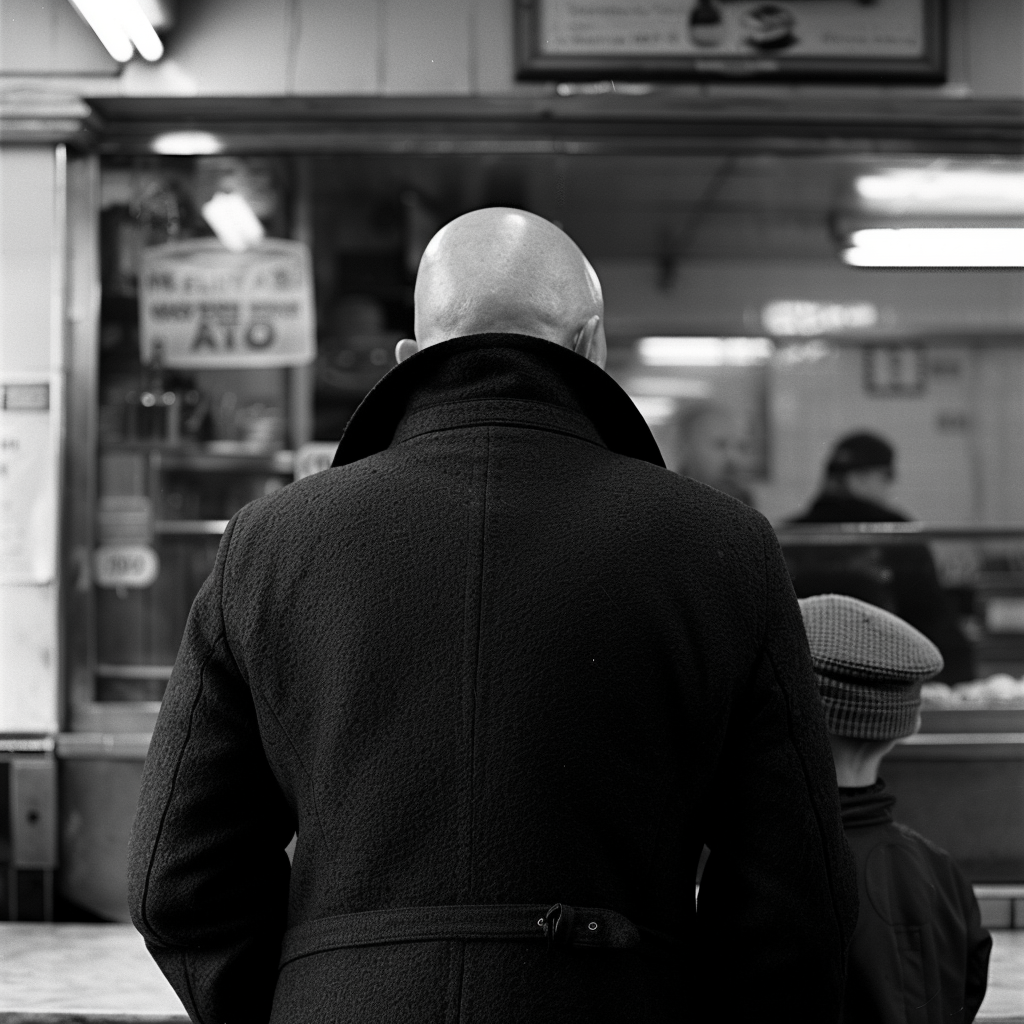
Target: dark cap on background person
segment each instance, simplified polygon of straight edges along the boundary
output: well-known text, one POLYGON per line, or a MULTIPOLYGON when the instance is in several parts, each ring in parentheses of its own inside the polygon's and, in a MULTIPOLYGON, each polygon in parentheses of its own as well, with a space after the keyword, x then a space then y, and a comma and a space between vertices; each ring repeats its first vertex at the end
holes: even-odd
POLYGON ((827 464, 826 471, 829 477, 841 476, 847 473, 871 469, 886 469, 892 472, 895 456, 894 448, 882 438, 867 432, 861 432, 848 435, 837 442, 827 464))
POLYGON ((921 700, 921 685, 941 671, 944 662, 938 649, 929 639, 898 616, 860 600, 845 595, 825 594, 799 600, 829 732, 835 735, 864 740, 887 741, 909 736, 916 731, 921 700))

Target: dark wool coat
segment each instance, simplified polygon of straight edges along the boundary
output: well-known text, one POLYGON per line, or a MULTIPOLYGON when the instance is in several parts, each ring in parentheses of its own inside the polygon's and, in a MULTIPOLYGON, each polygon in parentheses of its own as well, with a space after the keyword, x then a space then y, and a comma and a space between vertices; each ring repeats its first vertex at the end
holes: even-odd
POLYGON ((842 832, 834 773, 798 606, 773 531, 760 515, 727 496, 664 470, 654 439, 629 399, 601 369, 554 343, 519 336, 481 335, 433 346, 391 371, 355 413, 332 468, 244 507, 228 525, 213 572, 195 601, 152 742, 130 852, 130 902, 134 921, 196 1022, 554 1022, 703 1021, 705 997, 723 1012, 825 1024, 839 1015, 847 945, 856 914, 855 877, 842 832), (535 917, 521 939, 445 938, 429 931, 388 942, 378 930, 413 918, 397 908, 509 904, 546 907, 558 903, 617 911, 641 929, 634 948, 546 947, 535 917), (705 841, 712 851, 696 912, 694 871, 705 841), (339 929, 378 933, 375 945, 343 945, 339 929), (298 830, 291 870, 284 848, 298 830))
POLYGON ((979 909, 972 890, 949 855, 916 832, 893 821, 894 800, 880 779, 873 787, 840 790, 844 825, 857 865, 861 913, 850 949, 843 1024, 970 1024, 975 1018, 986 992, 991 937, 981 925, 979 909))
MULTIPOLYGON (((931 552, 925 544, 902 544, 897 546, 855 547, 806 547, 790 550, 787 555, 798 597, 830 592, 849 594, 890 610, 922 632, 938 646, 943 656, 944 666, 937 678, 951 683, 973 679, 975 672, 973 650, 958 622, 955 609, 941 586, 931 552)), ((807 511, 791 522, 799 524, 857 522, 908 522, 907 517, 889 507, 850 495, 826 494, 819 495, 807 511)))

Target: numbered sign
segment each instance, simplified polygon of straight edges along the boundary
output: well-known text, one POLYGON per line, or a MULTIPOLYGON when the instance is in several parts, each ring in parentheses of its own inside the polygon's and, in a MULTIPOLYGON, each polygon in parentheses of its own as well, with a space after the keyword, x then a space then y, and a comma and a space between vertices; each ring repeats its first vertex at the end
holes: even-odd
POLYGON ((304 242, 269 238, 245 252, 230 252, 216 239, 193 239, 144 249, 140 282, 140 345, 143 362, 151 364, 158 355, 162 365, 179 368, 274 367, 306 364, 315 358, 315 322, 310 253, 304 242))
POLYGON ((144 589, 153 585, 159 574, 159 557, 151 547, 143 545, 111 544, 98 547, 94 555, 94 567, 95 581, 98 587, 116 589, 144 589))
POLYGON ((926 370, 923 352, 919 345, 869 345, 863 349, 864 387, 868 394, 878 397, 911 397, 924 395, 926 385, 926 370))

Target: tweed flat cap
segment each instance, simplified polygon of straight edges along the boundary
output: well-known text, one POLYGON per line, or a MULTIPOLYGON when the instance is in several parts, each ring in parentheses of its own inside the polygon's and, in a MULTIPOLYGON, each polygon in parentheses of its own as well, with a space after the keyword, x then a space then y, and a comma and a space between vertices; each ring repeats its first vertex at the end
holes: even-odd
POLYGON ((801 599, 800 604, 829 731, 837 736, 884 741, 910 735, 915 731, 922 683, 936 675, 944 667, 940 651, 927 637, 896 615, 852 597, 828 594, 801 599))

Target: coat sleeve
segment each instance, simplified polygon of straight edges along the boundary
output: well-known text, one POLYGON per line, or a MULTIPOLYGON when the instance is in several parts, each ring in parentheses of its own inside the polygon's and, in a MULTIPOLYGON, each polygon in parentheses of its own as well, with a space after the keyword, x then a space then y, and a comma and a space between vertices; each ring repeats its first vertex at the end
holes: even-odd
POLYGON ((835 772, 800 612, 777 540, 765 523, 765 611, 763 644, 749 679, 734 697, 726 739, 704 817, 706 842, 711 851, 701 883, 697 917, 697 956, 707 1020, 725 1013, 730 1019, 761 1020, 775 1019, 820 1024, 837 1020, 841 1012, 847 948, 856 924, 858 902, 855 866, 842 829, 835 772))
POLYGON ((977 1016, 987 989, 989 962, 993 941, 989 932, 982 926, 979 907, 971 886, 957 869, 956 873, 967 923, 967 961, 965 974, 964 1015, 965 1024, 971 1024, 977 1016))
POLYGON ((254 1024, 269 1018, 281 938, 285 927, 290 867, 285 848, 294 832, 295 821, 264 757, 252 695, 232 656, 223 613, 222 584, 236 518, 227 527, 214 568, 194 602, 145 763, 140 801, 129 847, 129 902, 132 918, 152 954, 192 1017, 198 1024, 254 1024))

